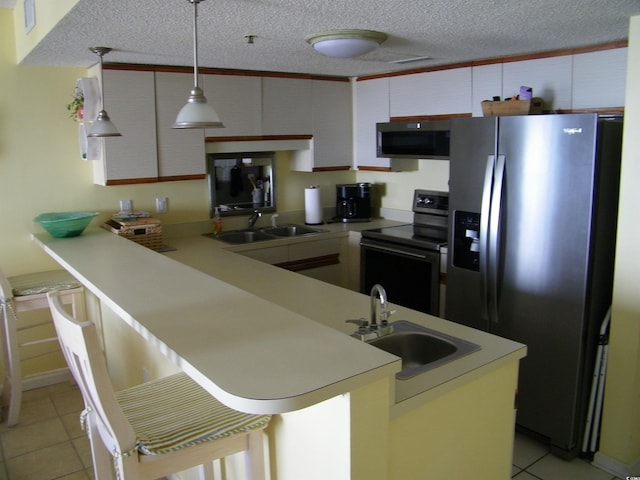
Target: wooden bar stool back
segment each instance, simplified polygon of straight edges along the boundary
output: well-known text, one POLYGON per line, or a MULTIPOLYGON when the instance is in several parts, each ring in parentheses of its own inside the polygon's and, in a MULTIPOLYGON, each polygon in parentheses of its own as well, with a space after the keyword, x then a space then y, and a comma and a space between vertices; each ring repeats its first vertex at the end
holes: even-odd
POLYGON ((20 322, 20 314, 32 310, 49 309, 46 294, 50 291, 60 289, 63 303, 72 305, 72 310, 77 318, 85 318, 85 307, 83 289, 78 281, 65 270, 57 270, 7 277, 0 271, 0 310, 2 325, 2 339, 4 370, 4 376, 2 396, 3 405, 6 409, 7 426, 13 426, 18 423, 22 398, 22 391, 30 386, 33 388, 57 382, 66 377, 70 379, 67 368, 54 369, 23 377, 21 362, 59 351, 57 336, 37 338, 37 334, 29 334, 44 325, 52 323, 48 311, 46 318, 35 323, 20 322), (51 348, 44 349, 37 346, 49 344, 51 348), (30 340, 20 340, 31 336, 30 340))
POLYGON ((265 476, 263 433, 270 421, 270 415, 255 415, 238 412, 221 404, 185 373, 180 373, 115 392, 109 377, 104 356, 100 346, 95 325, 91 322, 78 322, 63 309, 58 292, 51 292, 48 297, 59 340, 69 366, 80 388, 87 408, 82 416, 89 434, 94 464, 94 472, 97 479, 109 478, 112 463, 118 480, 157 479, 199 465, 201 478, 213 478, 213 461, 244 450, 247 475, 251 480, 263 480, 265 476))

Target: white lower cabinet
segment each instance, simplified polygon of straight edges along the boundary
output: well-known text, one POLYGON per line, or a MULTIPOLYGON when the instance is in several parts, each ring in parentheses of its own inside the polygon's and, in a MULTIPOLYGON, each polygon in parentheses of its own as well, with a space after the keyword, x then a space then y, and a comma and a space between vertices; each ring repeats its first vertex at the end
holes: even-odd
POLYGON ((266 263, 274 265, 280 263, 287 262, 289 257, 288 246, 280 246, 276 247, 268 247, 238 252, 241 255, 266 263))
POLYGON ((332 238, 331 239, 311 240, 287 245, 271 247, 267 246, 260 248, 238 252, 239 254, 295 272, 313 278, 342 287, 348 287, 348 270, 349 264, 348 259, 347 238, 332 238))

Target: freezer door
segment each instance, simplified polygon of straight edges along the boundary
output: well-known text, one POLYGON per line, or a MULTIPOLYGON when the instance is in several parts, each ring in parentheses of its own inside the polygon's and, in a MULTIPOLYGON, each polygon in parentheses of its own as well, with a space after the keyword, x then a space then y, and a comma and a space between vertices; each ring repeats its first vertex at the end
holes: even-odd
POLYGON ((446 318, 478 329, 489 330, 488 318, 482 316, 483 307, 486 303, 486 293, 480 271, 480 246, 484 240, 480 236, 480 217, 487 160, 496 154, 497 143, 497 117, 487 117, 485 118, 461 118, 453 119, 451 125, 449 213, 450 223, 449 228, 447 277, 446 318))

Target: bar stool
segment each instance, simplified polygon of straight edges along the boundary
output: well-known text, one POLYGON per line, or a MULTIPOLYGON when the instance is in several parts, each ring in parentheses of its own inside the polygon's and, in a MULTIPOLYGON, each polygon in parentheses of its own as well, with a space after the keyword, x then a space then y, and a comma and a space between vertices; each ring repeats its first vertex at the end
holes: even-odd
POLYGON ((47 292, 62 289, 61 298, 65 304, 71 304, 74 314, 81 318, 85 317, 84 291, 80 283, 65 270, 56 270, 6 277, 0 270, 0 303, 1 309, 3 354, 5 375, 3 383, 2 404, 7 407, 6 414, 7 426, 15 426, 18 422, 21 407, 22 393, 26 381, 49 375, 68 374, 68 368, 56 369, 22 377, 21 361, 33 359, 59 350, 57 336, 42 338, 21 342, 19 338, 24 336, 27 331, 51 323, 51 318, 28 324, 20 320, 20 313, 33 310, 48 309, 47 292), (51 344, 52 348, 45 352, 40 352, 29 356, 28 348, 44 344, 51 344))
POLYGON ((247 475, 251 480, 265 480, 264 452, 264 431, 272 416, 241 413, 224 406, 186 374, 182 372, 115 392, 109 377, 104 356, 100 347, 95 325, 90 321, 78 322, 61 307, 59 291, 47 294, 59 340, 69 367, 80 388, 86 408, 81 417, 87 429, 91 446, 95 477, 99 480, 110 477, 112 464, 118 479, 151 480, 167 476, 200 465, 200 477, 208 479, 213 478, 213 461, 244 450, 247 475))

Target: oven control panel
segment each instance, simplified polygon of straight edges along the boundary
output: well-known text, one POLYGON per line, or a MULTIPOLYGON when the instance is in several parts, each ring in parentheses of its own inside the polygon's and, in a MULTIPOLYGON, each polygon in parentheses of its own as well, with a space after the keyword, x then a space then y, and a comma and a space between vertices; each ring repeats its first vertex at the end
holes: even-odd
POLYGON ((428 213, 438 215, 448 215, 448 192, 445 192, 417 189, 414 192, 413 206, 412 209, 414 213, 428 213))

